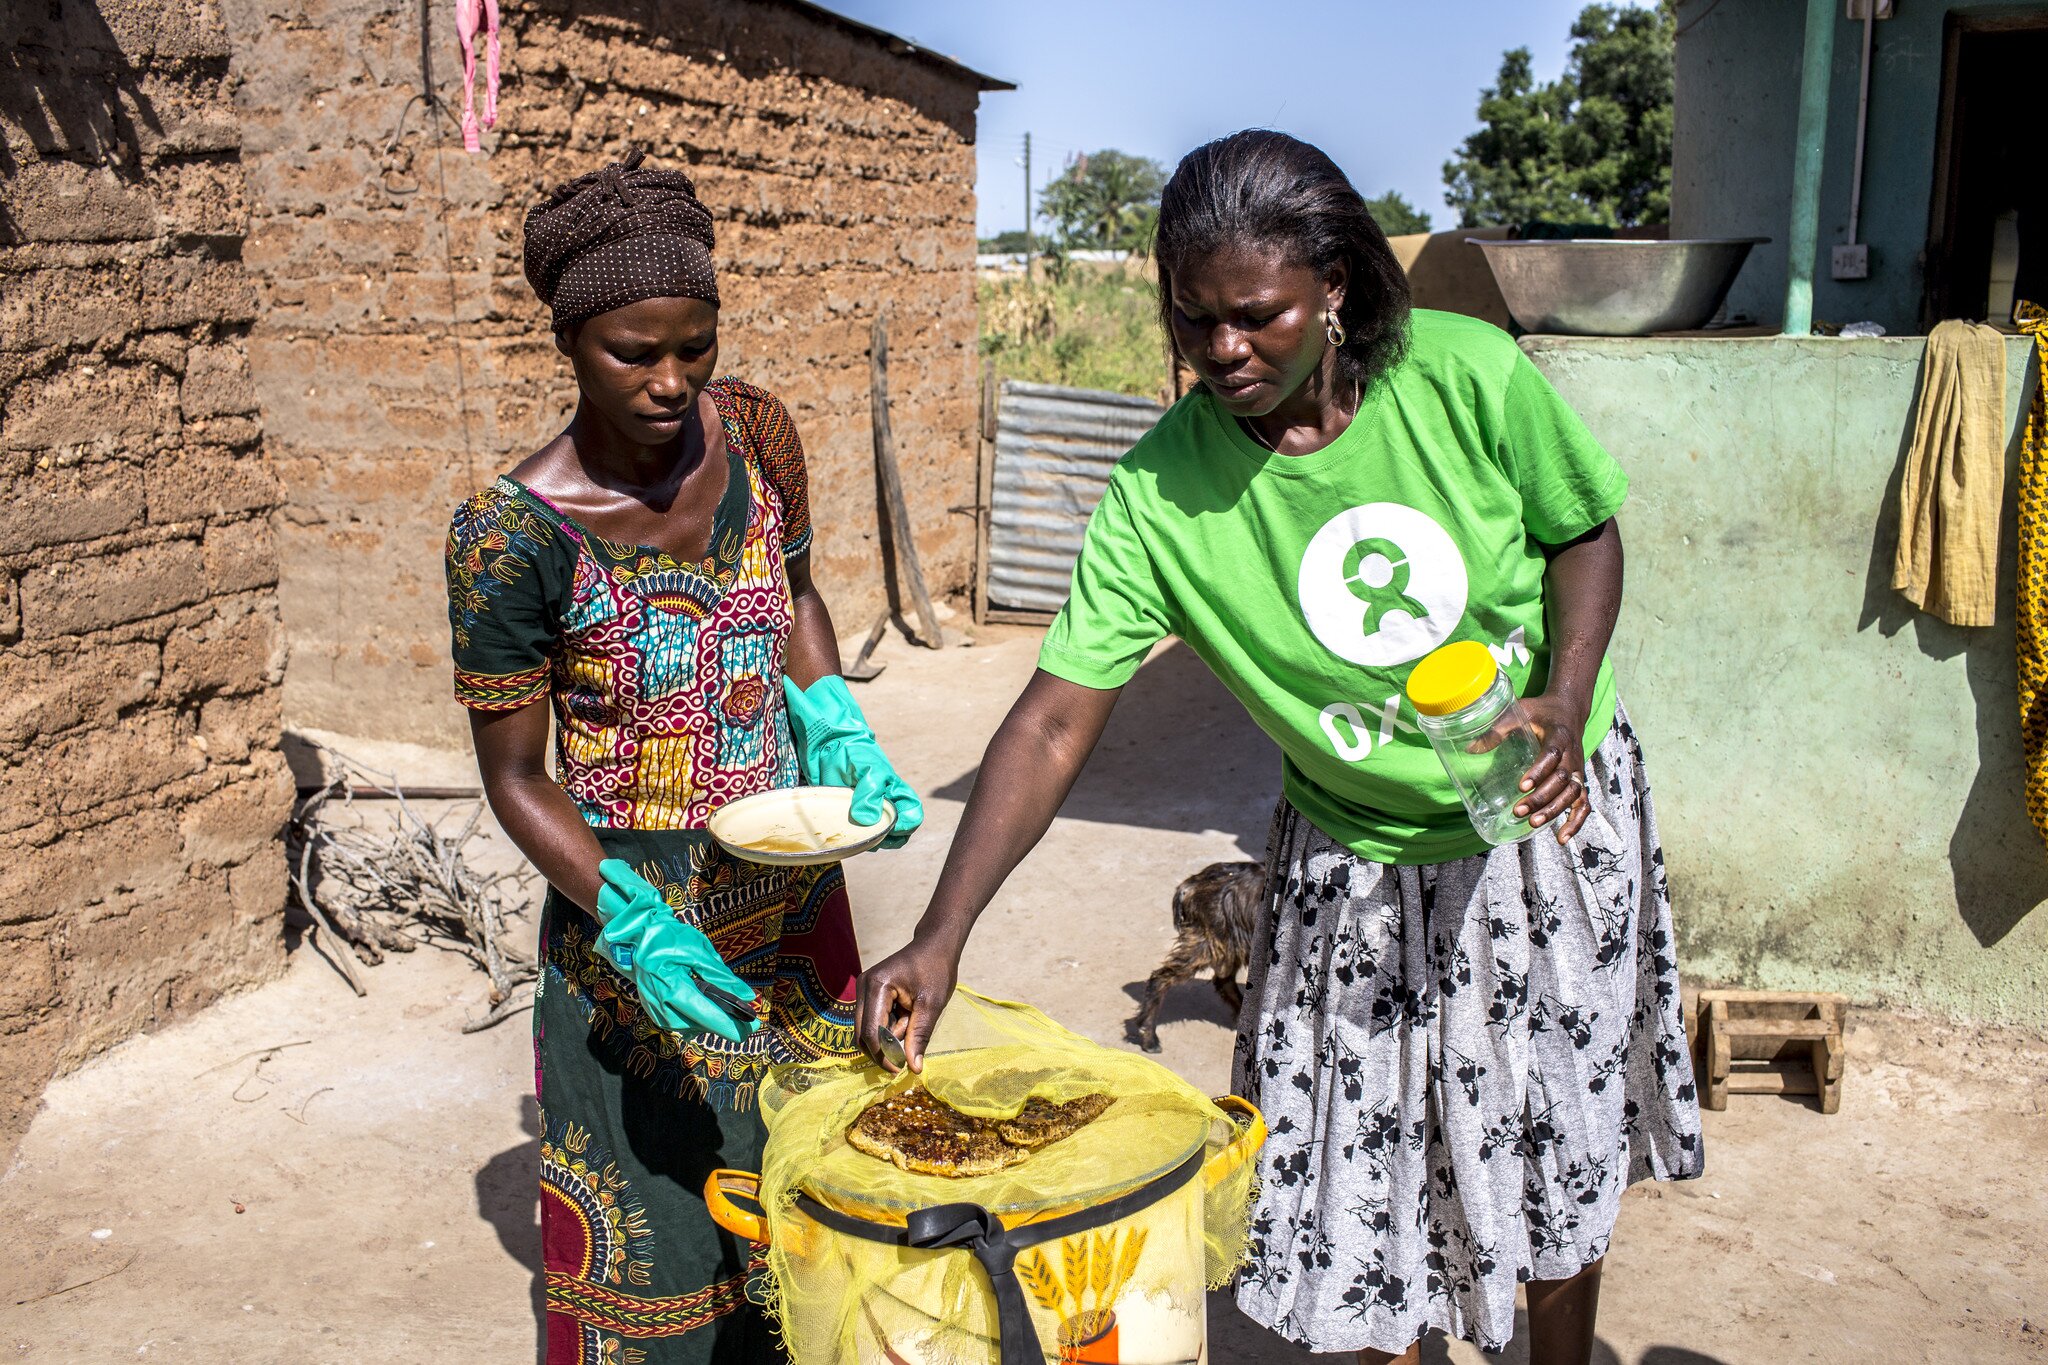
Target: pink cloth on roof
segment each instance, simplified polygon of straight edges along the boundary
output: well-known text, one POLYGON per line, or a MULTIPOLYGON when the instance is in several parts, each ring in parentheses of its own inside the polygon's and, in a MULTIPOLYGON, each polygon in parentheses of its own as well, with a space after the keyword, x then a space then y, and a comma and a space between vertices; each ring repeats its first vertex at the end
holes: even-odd
POLYGON ((499 81, 499 38, 500 18, 497 0, 456 0, 456 26, 463 53, 465 78, 462 129, 465 149, 470 153, 480 152, 480 131, 474 96, 476 69, 475 41, 480 28, 486 33, 484 107, 480 128, 493 128, 497 120, 497 100, 499 81))

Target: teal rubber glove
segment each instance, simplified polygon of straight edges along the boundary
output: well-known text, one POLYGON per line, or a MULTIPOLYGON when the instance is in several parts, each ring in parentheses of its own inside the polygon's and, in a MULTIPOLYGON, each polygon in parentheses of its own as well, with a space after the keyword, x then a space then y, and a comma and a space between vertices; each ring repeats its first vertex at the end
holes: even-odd
POLYGON ((597 947, 603 957, 633 981, 649 1019, 669 1031, 708 1031, 735 1043, 761 1026, 757 1016, 743 1021, 707 993, 705 987, 733 998, 737 1005, 751 1006, 757 993, 734 973, 701 930, 676 918, 660 892, 623 860, 606 859, 598 867, 605 884, 599 891, 597 910, 603 923, 597 947))
POLYGON ((799 759, 807 784, 854 788, 851 817, 859 825, 872 825, 883 819, 882 799, 894 805, 895 819, 883 848, 900 848, 923 822, 924 810, 915 792, 893 769, 844 681, 837 675, 822 677, 805 691, 785 675, 782 682, 799 759))

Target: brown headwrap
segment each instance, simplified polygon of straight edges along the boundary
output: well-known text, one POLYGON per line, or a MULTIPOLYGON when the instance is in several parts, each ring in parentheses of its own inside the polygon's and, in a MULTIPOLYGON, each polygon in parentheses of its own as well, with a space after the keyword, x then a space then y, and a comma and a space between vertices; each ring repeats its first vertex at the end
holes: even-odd
POLYGON ((524 268, 527 281, 552 312, 555 329, 643 299, 658 297, 689 297, 719 304, 710 251, 715 242, 711 216, 696 196, 693 183, 682 172, 642 168, 643 152, 636 149, 626 159, 570 180, 527 214, 524 227, 524 268))

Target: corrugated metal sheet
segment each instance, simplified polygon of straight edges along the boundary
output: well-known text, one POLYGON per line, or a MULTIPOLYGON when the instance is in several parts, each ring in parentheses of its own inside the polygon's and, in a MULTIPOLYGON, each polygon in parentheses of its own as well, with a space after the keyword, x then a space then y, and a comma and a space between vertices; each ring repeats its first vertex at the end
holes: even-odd
POLYGON ((1157 402, 1106 392, 1004 380, 998 405, 989 530, 987 601, 992 608, 1054 612, 1064 604, 1087 521, 1102 496, 1115 463, 1158 421, 1164 410, 1157 402))

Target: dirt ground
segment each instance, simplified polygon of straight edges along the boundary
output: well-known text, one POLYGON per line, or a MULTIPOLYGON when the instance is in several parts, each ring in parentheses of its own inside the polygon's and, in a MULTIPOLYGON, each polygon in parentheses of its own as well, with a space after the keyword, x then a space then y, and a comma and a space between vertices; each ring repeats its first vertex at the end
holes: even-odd
MULTIPOLYGON (((536 1121, 525 1016, 475 1036, 459 1029, 482 1006, 483 978, 450 954, 424 950, 375 969, 360 1000, 315 952, 300 948, 285 979, 128 1045, 56 1084, 0 1188, 0 1225, 16 1229, 0 1270, 0 1350, 34 1361, 517 1361, 537 1345, 536 1121)), ((1707 1119, 1708 1175, 1694 1183, 1632 1191, 1609 1258, 1601 1325, 1600 1365, 1750 1365, 1751 1361, 2048 1361, 2048 1123, 2043 1122, 2048 1043, 1862 1010, 1855 1015, 1843 1112, 1826 1118, 1804 1101, 1746 1097, 1707 1119)), ((1037 1003, 1090 1037, 1119 1043, 1135 992, 1171 940, 1167 898, 1177 879, 1212 859, 1261 853, 1278 771, 1271 749, 1192 659, 1175 650, 1141 672, 1061 821, 986 918, 964 965, 968 984, 1037 1003)), ((935 879, 986 737, 1031 669, 1035 640, 1016 631, 936 654, 892 640, 862 700, 907 776, 928 794, 929 824, 907 849, 847 865, 864 947, 872 958, 902 941, 935 879)), ((1215 1093, 1227 1087, 1231 1022, 1206 984, 1177 991, 1164 1014, 1162 1060, 1215 1093)), ((1211 1301, 1212 1359, 1278 1365, 1313 1359, 1245 1322, 1220 1294, 1211 1301)), ((417 781, 445 781, 462 757, 386 750, 417 781)), ((1466 1344, 1431 1341, 1426 1361, 1488 1360, 1466 1344)))

